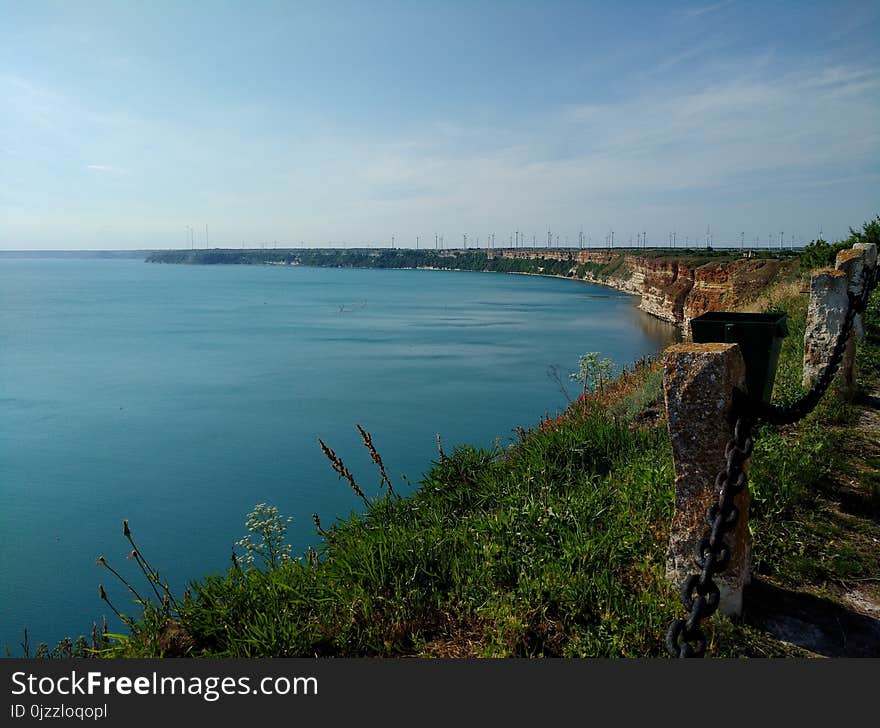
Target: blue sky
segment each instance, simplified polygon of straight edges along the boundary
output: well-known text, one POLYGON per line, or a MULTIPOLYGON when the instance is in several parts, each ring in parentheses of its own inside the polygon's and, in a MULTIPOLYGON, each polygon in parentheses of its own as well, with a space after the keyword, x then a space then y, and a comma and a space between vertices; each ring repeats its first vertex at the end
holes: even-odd
POLYGON ((620 243, 646 230, 649 243, 664 243, 675 229, 678 241, 704 241, 708 225, 716 242, 778 238, 840 237, 880 211, 880 2, 863 2, 571 2, 52 2, 0 0, 0 249, 187 247, 190 225, 202 247, 207 223, 212 246, 373 243, 413 245, 443 233, 448 245, 495 234, 498 244, 517 230, 546 239, 547 228, 574 245, 581 227, 594 243, 604 241, 611 228, 620 243))

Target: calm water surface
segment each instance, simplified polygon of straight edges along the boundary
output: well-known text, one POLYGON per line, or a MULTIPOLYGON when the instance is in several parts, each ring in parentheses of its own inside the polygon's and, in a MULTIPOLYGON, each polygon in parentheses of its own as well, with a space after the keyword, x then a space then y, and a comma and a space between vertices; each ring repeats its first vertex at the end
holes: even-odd
POLYGON ((596 350, 622 364, 659 349, 674 335, 672 329, 635 309, 635 299, 601 287, 560 279, 479 273, 226 266, 164 266, 129 260, 0 260, 0 592, 0 648, 7 642, 15 655, 25 626, 35 643, 87 632, 106 610, 96 588, 101 581, 124 612, 134 607, 94 560, 100 555, 134 577, 120 523, 126 517, 143 552, 178 590, 195 578, 227 568, 232 543, 244 535, 244 516, 258 502, 269 502, 294 518, 288 536, 297 554, 316 541, 310 514, 317 511, 326 525, 358 506, 358 501, 330 470, 315 441, 319 436, 341 455, 367 490, 376 493, 377 476, 359 442, 355 422, 371 431, 393 479, 403 491, 403 475, 416 482, 435 456, 438 431, 449 449, 459 442, 491 447, 497 438, 508 443, 516 426, 534 426, 542 414, 565 406, 564 398, 546 374, 550 364, 571 372, 582 352, 596 350))

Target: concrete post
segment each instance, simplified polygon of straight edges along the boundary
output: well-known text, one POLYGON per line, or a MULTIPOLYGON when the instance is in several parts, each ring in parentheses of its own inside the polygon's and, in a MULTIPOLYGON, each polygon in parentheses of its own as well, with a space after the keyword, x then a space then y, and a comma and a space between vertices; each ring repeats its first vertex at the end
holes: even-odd
MULTIPOLYGON (((667 347, 664 356, 664 390, 675 468, 675 499, 666 576, 677 585, 696 570, 694 559, 695 548, 706 530, 705 515, 710 504, 717 501, 716 476, 725 464, 725 448, 733 433, 733 424, 730 420, 734 388, 745 389, 745 365, 738 345, 719 343, 686 343, 667 347)), ((751 545, 748 526, 749 496, 747 489, 734 500, 740 515, 736 528, 725 538, 733 556, 727 569, 715 578, 721 593, 720 610, 728 615, 741 614, 743 587, 748 583, 751 545)))
MULTIPOLYGON (((837 255, 835 263, 835 268, 845 273, 848 281, 848 290, 854 295, 861 295, 864 284, 865 254, 863 249, 852 248, 840 251, 837 255)), ((857 316, 854 322, 853 330, 849 337, 841 364, 839 376, 844 397, 851 398, 855 395, 856 383, 855 359, 857 334, 861 335, 864 329, 861 317, 857 316)))
POLYGON ((863 284, 863 271, 865 264, 865 250, 852 247, 854 248, 845 249, 838 252, 835 261, 835 269, 843 271, 847 276, 849 283, 849 290, 855 295, 861 295, 863 284))
POLYGON ((803 387, 809 388, 821 372, 829 358, 843 324, 848 304, 847 290, 849 283, 846 273, 840 270, 825 269, 816 272, 811 278, 810 287, 810 296, 806 319, 803 362, 803 387))
MULTIPOLYGON (((854 249, 863 251, 864 255, 864 265, 866 272, 871 273, 876 268, 878 260, 878 253, 876 244, 872 243, 858 243, 853 246, 854 249)), ((863 316, 860 314, 856 316, 855 329, 856 337, 861 338, 864 334, 863 316)))
POLYGON ((872 243, 858 243, 853 246, 853 249, 863 251, 864 255, 864 263, 867 268, 872 269, 877 265, 878 253, 876 244, 872 243))

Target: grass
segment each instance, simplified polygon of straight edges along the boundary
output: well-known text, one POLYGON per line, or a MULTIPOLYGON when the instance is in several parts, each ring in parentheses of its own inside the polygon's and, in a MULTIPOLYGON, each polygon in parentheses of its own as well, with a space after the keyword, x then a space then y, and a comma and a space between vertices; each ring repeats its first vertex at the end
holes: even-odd
MULTIPOLYGON (((673 465, 662 405, 662 373, 657 362, 646 360, 624 373, 601 393, 584 395, 560 415, 519 431, 517 443, 489 451, 464 446, 438 457, 415 492, 401 499, 386 487, 360 511, 325 528, 315 517, 317 549, 302 559, 282 559, 275 567, 235 563, 226 571, 194 582, 178 605, 147 603, 128 635, 118 635, 97 654, 132 657, 188 655, 234 657, 323 656, 664 657, 663 639, 668 622, 682 613, 675 587, 665 581, 665 561, 673 503, 673 465)), ((877 521, 842 512, 832 476, 853 467, 845 455, 855 410, 833 391, 804 422, 784 429, 761 427, 751 465, 753 560, 754 578, 777 588, 839 601, 844 586, 876 576, 877 521)), ((735 621, 717 615, 708 624, 710 654, 721 656, 790 656, 806 653, 776 638, 758 619, 735 621)), ((787 402, 799 394, 806 298, 791 284, 761 304, 787 311, 790 334, 782 347, 774 398, 787 402)), ((880 317, 875 293, 859 355, 867 377, 876 383, 880 317)), ((864 482, 876 482, 877 462, 864 482)))

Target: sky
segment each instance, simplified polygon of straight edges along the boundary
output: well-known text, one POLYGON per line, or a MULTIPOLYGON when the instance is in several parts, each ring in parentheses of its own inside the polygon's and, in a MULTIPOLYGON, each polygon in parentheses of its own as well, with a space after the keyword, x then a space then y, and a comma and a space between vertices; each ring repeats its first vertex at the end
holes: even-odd
POLYGON ((612 230, 619 245, 646 232, 648 244, 667 244, 673 230, 679 243, 727 242, 810 241, 820 233, 835 240, 880 212, 880 2, 745 2, 741 0, 697 0, 685 2, 419 2, 160 2, 61 2, 0 0, 0 249, 119 249, 205 247, 220 247, 385 245, 434 247, 434 235, 443 235, 446 247, 495 239, 497 247, 520 231, 528 241, 552 237, 576 246, 580 230, 592 245, 604 243, 612 230))

